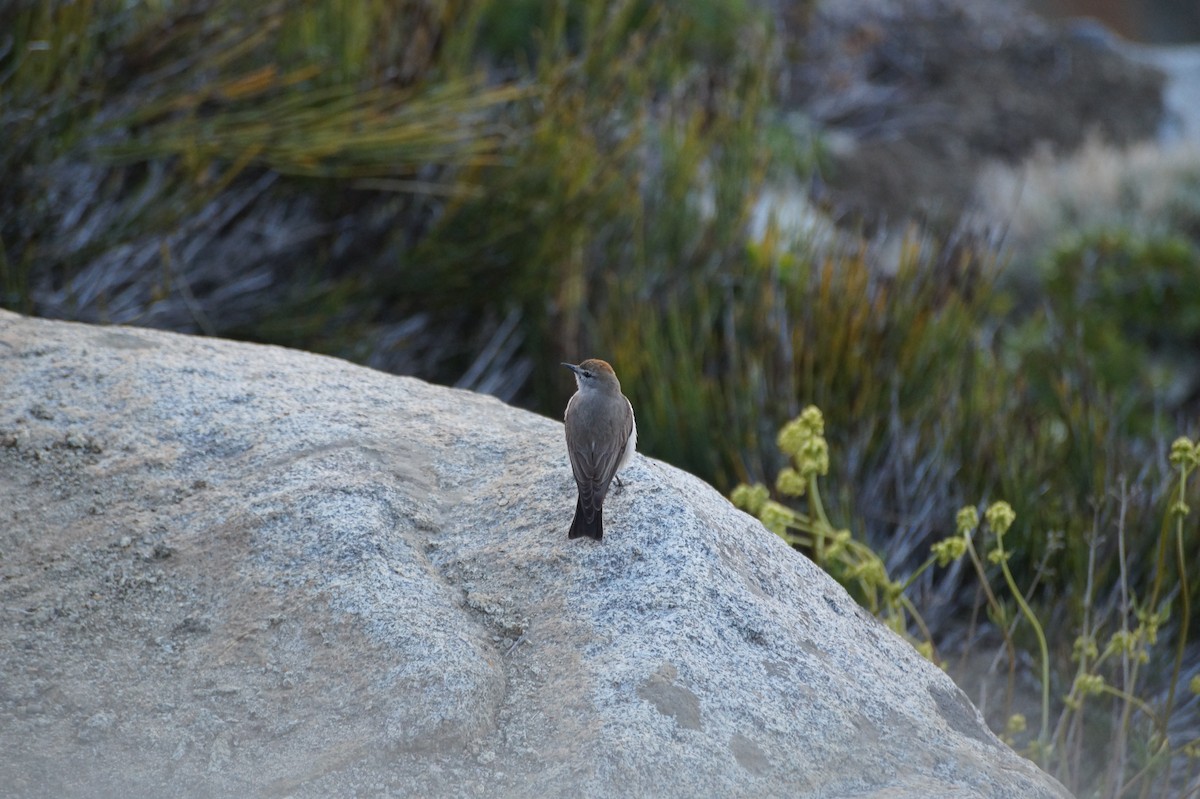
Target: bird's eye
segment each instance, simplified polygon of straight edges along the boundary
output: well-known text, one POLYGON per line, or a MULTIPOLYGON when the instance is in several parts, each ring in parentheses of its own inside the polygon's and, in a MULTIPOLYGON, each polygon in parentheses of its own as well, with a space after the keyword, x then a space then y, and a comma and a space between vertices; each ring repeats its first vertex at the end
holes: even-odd
POLYGON ((592 373, 589 371, 584 371, 583 374, 585 377, 589 378, 593 377, 592 373))

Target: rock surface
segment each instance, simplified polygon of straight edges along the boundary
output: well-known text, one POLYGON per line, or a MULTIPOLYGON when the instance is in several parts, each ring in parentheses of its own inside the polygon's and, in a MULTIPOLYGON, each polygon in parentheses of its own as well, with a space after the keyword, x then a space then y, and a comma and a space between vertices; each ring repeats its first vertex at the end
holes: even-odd
POLYGON ((995 739, 954 683, 856 606, 840 587, 698 479, 639 455, 608 505, 604 542, 566 540, 575 497, 559 423, 484 398, 300 352, 129 328, 108 328, 32 319, 0 313, 0 782, 7 796, 550 796, 1067 797, 1066 790, 995 739))

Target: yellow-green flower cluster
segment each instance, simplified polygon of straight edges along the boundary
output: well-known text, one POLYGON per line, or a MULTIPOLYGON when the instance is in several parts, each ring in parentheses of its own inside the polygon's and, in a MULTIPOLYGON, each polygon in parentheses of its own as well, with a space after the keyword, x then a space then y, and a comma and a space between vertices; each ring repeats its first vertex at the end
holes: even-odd
POLYGON ((760 510, 758 516, 765 527, 780 537, 784 537, 788 527, 794 524, 796 514, 791 509, 775 501, 767 501, 760 510))
POLYGON ((943 540, 932 545, 931 550, 940 567, 944 567, 957 560, 966 553, 967 541, 963 535, 958 535, 943 540))
POLYGON ((777 443, 782 452, 793 458, 800 478, 805 482, 812 476, 822 476, 828 473, 829 467, 828 445, 823 436, 824 423, 822 414, 816 406, 808 406, 798 417, 790 422, 781 430, 777 439, 777 443))
POLYGON ((1101 675, 1095 674, 1081 674, 1075 680, 1073 693, 1078 696, 1083 697, 1102 693, 1105 687, 1105 680, 1101 675))
POLYGON ((1144 638, 1148 645, 1153 646, 1157 643, 1158 630, 1169 619, 1169 606, 1164 605, 1158 612, 1152 613, 1148 610, 1143 609, 1136 612, 1139 623, 1138 631, 1144 638))
POLYGON ((1078 662, 1081 658, 1089 661, 1095 660, 1099 653, 1097 644, 1093 636, 1079 636, 1074 641, 1073 648, 1072 659, 1078 662))
POLYGON ((1169 457, 1169 462, 1180 471, 1180 483, 1179 495, 1170 508, 1170 513, 1182 518, 1190 513, 1190 509, 1184 500, 1183 495, 1188 473, 1195 469, 1200 463, 1200 447, 1186 437, 1179 437, 1173 442, 1169 457))
POLYGON ((956 528, 959 534, 963 536, 969 535, 978 526, 979 520, 978 510, 973 506, 965 506, 958 511, 956 518, 956 528))
POLYGON ((880 587, 886 586, 889 581, 885 566, 879 558, 872 558, 860 562, 846 571, 847 579, 861 579, 869 585, 880 587))
POLYGON ((801 474, 791 467, 786 467, 778 474, 775 485, 776 489, 781 495, 795 497, 799 497, 804 494, 807 486, 807 482, 801 474))
POLYGON ((985 513, 985 517, 990 527, 997 536, 1003 536, 1011 526, 1015 518, 1015 513, 1009 503, 1003 501, 999 501, 992 504, 985 513))
POLYGON ((758 484, 753 485, 739 484, 730 495, 731 500, 735 506, 757 517, 769 498, 769 491, 764 485, 758 484))
POLYGON ((839 556, 847 547, 852 538, 849 530, 843 529, 835 532, 831 537, 827 538, 827 542, 824 557, 828 559, 833 559, 839 556))
POLYGON ((1187 437, 1179 437, 1173 442, 1168 461, 1174 466, 1185 469, 1190 471, 1200 465, 1200 448, 1187 437))
POLYGON ((1124 630, 1114 632, 1110 639, 1109 646, 1114 653, 1130 655, 1139 662, 1144 663, 1148 662, 1148 653, 1140 644, 1140 637, 1138 633, 1124 630))

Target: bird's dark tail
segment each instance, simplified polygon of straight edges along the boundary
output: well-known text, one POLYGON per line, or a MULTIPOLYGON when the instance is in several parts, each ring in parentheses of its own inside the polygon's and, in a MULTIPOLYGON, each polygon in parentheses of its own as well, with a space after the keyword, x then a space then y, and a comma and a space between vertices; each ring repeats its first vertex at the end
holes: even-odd
POLYGON ((578 499, 574 518, 569 533, 569 539, 588 537, 598 540, 602 539, 603 532, 602 515, 602 505, 598 504, 589 508, 590 514, 586 512, 581 499, 578 499))

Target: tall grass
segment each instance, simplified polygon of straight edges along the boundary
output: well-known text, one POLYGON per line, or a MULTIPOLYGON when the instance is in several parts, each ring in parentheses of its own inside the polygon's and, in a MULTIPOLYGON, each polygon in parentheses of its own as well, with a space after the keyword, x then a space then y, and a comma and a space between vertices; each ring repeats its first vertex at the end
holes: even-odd
MULTIPOLYGON (((479 190, 461 175, 499 160, 504 139, 519 132, 498 121, 496 110, 529 92, 527 84, 490 82, 483 71, 442 63, 443 42, 456 36, 453 23, 466 5, 315 0, 295 5, 249 5, 221 0, 132 5, 111 0, 88 3, 10 3, 0 13, 0 119, 8 140, 0 155, 0 294, 5 303, 31 311, 33 295, 64 287, 68 297, 50 301, 55 313, 105 319, 106 297, 93 297, 89 285, 70 286, 79 275, 92 285, 100 279, 88 268, 120 247, 137 251, 126 260, 146 267, 125 270, 104 291, 123 293, 125 280, 148 282, 152 270, 175 271, 173 259, 154 260, 200 227, 259 212, 266 218, 277 212, 265 203, 307 195, 327 198, 333 216, 371 191, 440 195, 479 190), (301 178, 240 203, 234 196, 266 176, 301 178)), ((182 303, 195 279, 173 279, 167 293, 182 303)), ((142 303, 155 292, 141 291, 142 303)))

